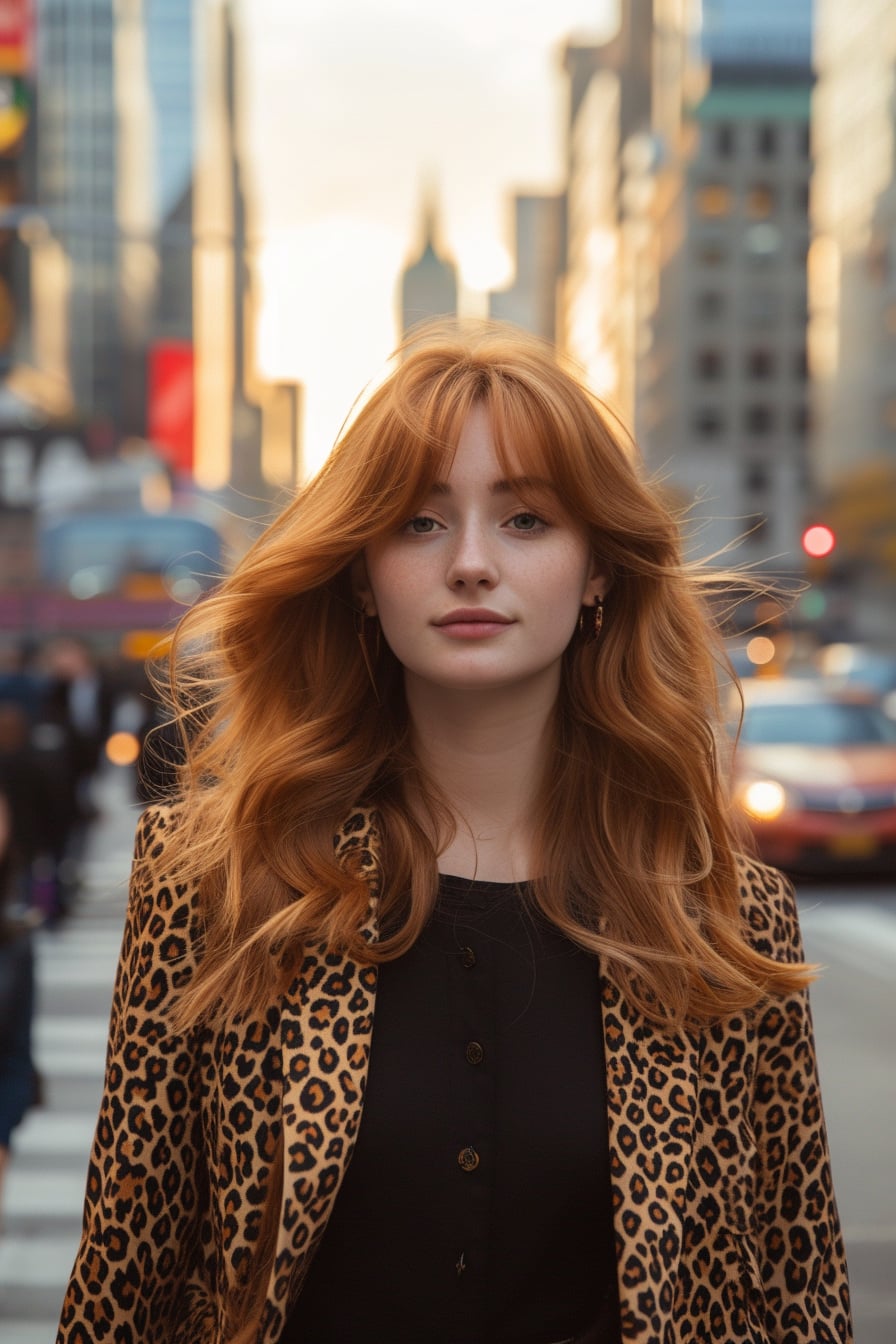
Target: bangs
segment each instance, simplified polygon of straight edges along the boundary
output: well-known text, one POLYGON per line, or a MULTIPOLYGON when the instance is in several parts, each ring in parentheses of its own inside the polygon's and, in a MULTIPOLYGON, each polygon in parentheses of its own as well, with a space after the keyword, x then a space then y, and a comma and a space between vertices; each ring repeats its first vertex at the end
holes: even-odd
POLYGON ((354 520, 351 542, 356 551, 403 526, 423 504, 437 482, 446 480, 465 424, 475 406, 485 408, 502 473, 518 487, 518 495, 534 512, 558 506, 570 520, 583 526, 602 555, 619 563, 644 524, 644 504, 632 454, 626 450, 608 411, 559 364, 516 344, 470 350, 450 343, 414 349, 359 413, 333 457, 344 467, 337 474, 339 511, 349 508, 354 520))
POLYGON ((495 378, 484 401, 488 412, 497 457, 507 477, 518 479, 520 497, 533 506, 543 503, 547 497, 560 505, 570 517, 591 529, 600 526, 601 519, 588 505, 597 503, 597 473, 594 467, 594 453, 583 434, 583 428, 568 406, 553 399, 546 392, 507 378, 495 378))

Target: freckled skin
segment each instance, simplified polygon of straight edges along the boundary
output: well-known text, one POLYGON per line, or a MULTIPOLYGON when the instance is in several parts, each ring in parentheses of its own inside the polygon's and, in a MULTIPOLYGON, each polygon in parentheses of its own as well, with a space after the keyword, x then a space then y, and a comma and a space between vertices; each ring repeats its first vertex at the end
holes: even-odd
POLYGON ((546 495, 543 509, 527 503, 507 479, 497 458, 486 409, 474 406, 465 425, 447 477, 400 530, 368 547, 365 553, 366 580, 361 594, 369 614, 377 613, 385 639, 404 668, 409 695, 423 691, 501 689, 530 684, 552 702, 559 688, 560 660, 574 632, 583 605, 591 605, 607 588, 606 580, 590 550, 585 530, 564 512, 559 501, 546 495), (438 624, 455 609, 495 612, 505 620, 479 638, 474 630, 438 624))

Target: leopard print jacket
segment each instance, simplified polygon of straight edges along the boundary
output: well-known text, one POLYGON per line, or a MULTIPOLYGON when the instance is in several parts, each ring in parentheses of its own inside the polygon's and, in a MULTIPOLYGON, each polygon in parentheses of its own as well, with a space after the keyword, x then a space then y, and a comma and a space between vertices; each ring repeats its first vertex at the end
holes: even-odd
MULTIPOLYGON (((166 1023, 165 1003, 192 972, 198 928, 197 893, 176 880, 166 863, 166 840, 177 814, 157 807, 140 820, 135 869, 113 1002, 104 1093, 88 1172, 83 1234, 62 1311, 57 1344, 225 1344, 229 1336, 225 1305, 256 1237, 281 1130, 286 1168, 277 1246, 256 1344, 275 1344, 333 1205, 358 1131, 373 1018, 377 972, 320 949, 309 954, 286 996, 261 1019, 238 1021, 226 1032, 176 1035, 166 1023)), ((833 1192, 807 997, 801 992, 703 1030, 660 1033, 604 977, 603 1016, 608 1068, 608 1108, 622 1328, 624 1344, 736 1344, 847 1344, 852 1339, 844 1253, 833 1192)), ((802 957, 793 892, 777 873, 745 860, 741 863, 742 904, 756 947, 783 960, 802 957)), ((376 891, 376 831, 371 813, 358 810, 335 838, 338 852, 356 851, 376 891)))

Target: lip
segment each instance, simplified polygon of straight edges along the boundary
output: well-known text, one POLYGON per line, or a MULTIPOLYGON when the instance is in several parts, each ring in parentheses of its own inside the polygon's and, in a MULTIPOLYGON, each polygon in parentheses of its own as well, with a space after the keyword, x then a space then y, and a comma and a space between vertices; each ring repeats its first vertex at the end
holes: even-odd
POLYGON ((513 623, 511 619, 499 613, 487 609, 477 608, 456 609, 433 623, 440 628, 459 625, 508 625, 513 623))
POLYGON ((514 624, 513 620, 499 613, 483 608, 466 608, 453 611, 433 623, 449 639, 465 641, 483 640, 496 636, 514 624))

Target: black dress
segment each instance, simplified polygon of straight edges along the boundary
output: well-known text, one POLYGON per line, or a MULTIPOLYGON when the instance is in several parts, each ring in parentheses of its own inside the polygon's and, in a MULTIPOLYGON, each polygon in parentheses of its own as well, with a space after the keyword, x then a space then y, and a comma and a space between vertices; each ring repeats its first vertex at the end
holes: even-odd
POLYGON ((527 907, 523 886, 442 877, 436 912, 412 950, 380 968, 368 1085, 357 1145, 322 1241, 281 1341, 287 1344, 552 1344, 601 1323, 599 1339, 615 1344, 619 1336, 610 1194, 603 1039, 597 962, 527 907))

